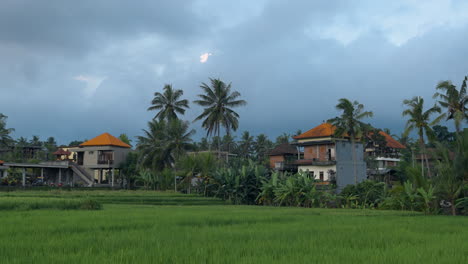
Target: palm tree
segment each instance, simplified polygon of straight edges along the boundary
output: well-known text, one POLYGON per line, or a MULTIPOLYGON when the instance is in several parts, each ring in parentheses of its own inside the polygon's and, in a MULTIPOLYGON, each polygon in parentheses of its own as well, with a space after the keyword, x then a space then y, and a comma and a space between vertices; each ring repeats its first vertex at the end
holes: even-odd
MULTIPOLYGON (((175 161, 181 157, 186 151, 192 149, 193 147, 191 136, 195 133, 195 130, 189 130, 189 123, 178 119, 174 119, 168 122, 163 120, 159 121, 154 120, 148 123, 149 130, 144 130, 144 136, 139 136, 138 139, 139 142, 137 148, 140 152, 140 163, 142 167, 152 168, 157 171, 161 171, 165 168, 171 168, 175 170, 175 161)), ((175 189, 176 187, 176 176, 174 173, 175 183, 175 189)))
POLYGON ((154 120, 149 122, 148 123, 149 130, 144 130, 144 136, 139 136, 137 150, 140 150, 140 164, 144 167, 151 168, 158 171, 162 170, 165 167, 173 167, 175 160, 181 156, 185 151, 193 148, 191 136, 196 132, 193 129, 189 131, 189 127, 188 122, 175 119, 168 122, 163 120, 159 121, 154 120))
POLYGON ((6 121, 8 117, 7 116, 0 113, 0 147, 3 146, 8 146, 15 141, 10 137, 10 134, 15 131, 14 130, 13 128, 6 128, 6 121))
MULTIPOLYGON (((197 95, 200 99, 193 102, 205 108, 204 109, 203 113, 196 118, 194 121, 203 120, 202 127, 206 129, 208 137, 209 136, 214 134, 220 137, 220 133, 221 125, 225 130, 228 135, 231 130, 236 131, 238 127, 238 120, 239 116, 232 108, 246 105, 246 101, 238 99, 241 95, 238 91, 231 91, 231 84, 226 84, 219 79, 214 79, 210 78, 210 82, 211 86, 203 82, 200 87, 204 90, 204 94, 197 95)), ((218 142, 218 155, 219 157, 220 145, 218 142)))
POLYGON ((339 137, 349 136, 351 143, 352 150, 353 168, 354 179, 356 185, 358 182, 357 176, 356 155, 355 144, 356 138, 360 138, 364 129, 366 125, 360 121, 361 119, 373 116, 373 112, 369 111, 364 111, 364 105, 359 103, 358 101, 351 102, 351 101, 345 98, 341 98, 335 108, 343 112, 340 116, 327 121, 336 127, 335 135, 339 137))
POLYGON ((285 133, 282 134, 276 138, 276 145, 278 145, 282 144, 289 143, 289 141, 291 137, 289 134, 285 133))
POLYGON ((250 158, 253 151, 254 140, 253 136, 250 135, 248 131, 244 131, 241 137, 241 140, 238 147, 239 156, 243 158, 250 158))
POLYGON ((444 116, 442 115, 436 118, 434 121, 430 122, 431 115, 437 113, 441 113, 441 108, 435 105, 428 110, 424 111, 424 99, 420 97, 414 97, 410 100, 404 100, 403 104, 409 107, 401 113, 404 116, 408 116, 409 118, 407 121, 403 137, 406 137, 411 131, 416 130, 419 138, 419 142, 422 153, 421 165, 422 173, 424 177, 424 161, 425 159, 428 172, 428 176, 430 177, 430 170, 426 153, 426 150, 424 136, 425 134, 430 141, 435 138, 434 133, 431 127, 438 123, 444 116))
POLYGON ((178 119, 177 113, 183 115, 185 112, 185 108, 189 108, 188 104, 190 103, 185 99, 179 100, 183 94, 183 90, 173 90, 172 85, 166 84, 163 89, 164 91, 162 94, 158 92, 154 92, 154 97, 151 103, 151 105, 148 109, 148 111, 159 110, 159 112, 155 115, 154 119, 164 120, 178 119))
POLYGON ((257 157, 257 161, 261 163, 265 162, 265 158, 269 151, 273 148, 273 144, 268 138, 265 134, 258 134, 256 138, 256 142, 254 143, 254 147, 257 157))
POLYGON ((447 109, 447 113, 442 114, 444 117, 447 116, 447 120, 452 119, 454 120, 456 130, 458 135, 461 130, 461 124, 463 120, 468 120, 467 106, 468 102, 468 96, 466 93, 467 86, 468 76, 465 76, 460 90, 448 80, 446 81, 439 82, 435 89, 443 91, 442 93, 436 92, 433 97, 441 99, 438 102, 442 107, 447 109))

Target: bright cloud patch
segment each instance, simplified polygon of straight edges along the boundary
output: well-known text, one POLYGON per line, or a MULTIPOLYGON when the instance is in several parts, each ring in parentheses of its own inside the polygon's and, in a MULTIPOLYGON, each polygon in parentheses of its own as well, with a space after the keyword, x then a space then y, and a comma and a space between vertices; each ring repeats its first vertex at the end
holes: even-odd
POLYGON ((209 57, 209 56, 213 55, 210 53, 205 53, 201 55, 200 58, 200 62, 203 63, 207 62, 207 61, 209 57))
POLYGON ((84 88, 84 92, 85 96, 89 98, 90 97, 94 95, 97 89, 101 84, 107 77, 103 77, 84 75, 80 75, 73 77, 74 80, 81 81, 86 83, 86 85, 84 88))

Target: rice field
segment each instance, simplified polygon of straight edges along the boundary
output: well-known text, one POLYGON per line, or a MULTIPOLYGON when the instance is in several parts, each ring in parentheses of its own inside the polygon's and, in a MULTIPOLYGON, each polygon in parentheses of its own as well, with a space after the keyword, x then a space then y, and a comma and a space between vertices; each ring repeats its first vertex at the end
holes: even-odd
POLYGON ((219 200, 181 194, 131 191, 19 191, 0 194, 0 205, 12 199, 48 199, 52 201, 59 199, 93 199, 103 204, 102 210, 64 210, 45 208, 18 208, 10 210, 0 210, 0 263, 231 263, 468 263, 468 217, 426 216, 418 213, 408 212, 365 210, 287 208, 251 206, 238 206, 228 205, 219 200))

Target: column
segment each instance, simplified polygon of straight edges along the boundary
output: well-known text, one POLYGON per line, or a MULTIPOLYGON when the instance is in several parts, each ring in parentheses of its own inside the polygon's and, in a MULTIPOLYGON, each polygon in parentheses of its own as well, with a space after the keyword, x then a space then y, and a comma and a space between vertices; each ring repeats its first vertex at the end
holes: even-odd
POLYGON ((111 181, 112 179, 111 186, 113 189, 114 185, 114 168, 112 168, 111 171, 111 181))
POLYGON ((26 168, 23 168, 22 171, 22 186, 25 187, 26 183, 26 168))
POLYGON ((98 172, 98 183, 101 184, 102 178, 102 172, 103 174, 102 169, 99 169, 98 172))
POLYGON ((59 167, 59 175, 58 184, 61 184, 62 182, 62 171, 59 167))
POLYGON ((43 184, 44 182, 44 168, 41 168, 41 178, 43 184))

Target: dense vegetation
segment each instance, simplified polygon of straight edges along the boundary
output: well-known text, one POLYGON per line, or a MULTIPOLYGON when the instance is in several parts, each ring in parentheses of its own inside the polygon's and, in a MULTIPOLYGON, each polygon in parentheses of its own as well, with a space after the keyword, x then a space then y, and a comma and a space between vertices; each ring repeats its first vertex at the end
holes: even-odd
MULTIPOLYGON (((467 106, 468 98, 466 91, 468 78, 465 77, 460 88, 447 81, 440 82, 436 87, 437 104, 427 107, 423 98, 417 97, 402 101, 405 107, 402 114, 407 120, 405 131, 398 138, 407 148, 401 152, 401 161, 396 169, 396 180, 368 181, 346 187, 341 193, 337 194, 334 189, 319 184, 305 173, 289 174, 273 173, 267 169, 269 151, 276 145, 290 142, 291 135, 281 134, 274 143, 263 133, 255 137, 245 130, 237 142, 232 132, 238 130, 240 117, 234 109, 246 104, 239 93, 228 84, 218 79, 210 79, 209 83, 202 83, 200 87, 202 92, 194 103, 204 108, 194 121, 201 121, 208 137, 194 143, 192 137, 195 132, 188 121, 181 120, 189 106, 189 101, 183 98, 183 91, 175 89, 170 85, 164 86, 162 93, 156 92, 148 110, 156 112, 154 119, 148 122, 148 128, 137 138, 136 149, 121 166, 123 171, 118 175, 121 188, 140 188, 156 190, 173 190, 220 198, 235 204, 255 204, 285 206, 347 208, 376 208, 423 211, 427 214, 468 214, 468 130, 462 126, 468 122, 467 106), (444 119, 453 121, 457 131, 451 133, 446 127, 439 124, 444 119), (416 142, 409 136, 412 131, 417 134, 416 142)), ((337 127, 336 137, 347 137, 353 142, 371 140, 385 146, 384 139, 379 138, 378 129, 361 120, 373 116, 372 111, 366 111, 361 103, 341 98, 336 107, 342 114, 328 121, 337 127)), ((50 154, 57 146, 53 137, 42 143, 37 136, 29 140, 22 138, 13 140, 9 134, 14 130, 6 126, 6 116, 0 114, 0 147, 12 149, 3 160, 25 161, 23 148, 27 146, 40 148, 37 156, 31 157, 34 161, 51 159, 50 154)), ((11 186, 20 174, 12 170, 5 182, 11 186)), ((123 134, 119 137, 127 143, 131 143, 127 135, 123 134)), ((373 167, 372 158, 367 158, 368 167, 373 167)), ((79 140, 71 143, 78 144, 79 140)))

